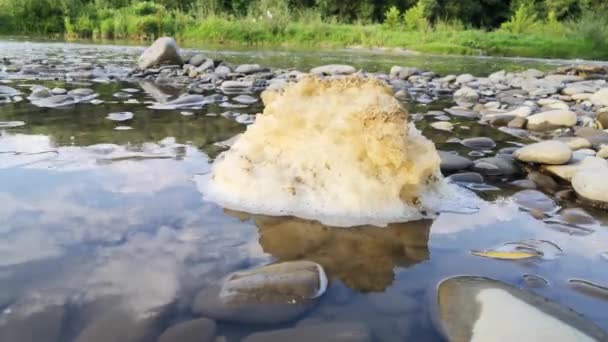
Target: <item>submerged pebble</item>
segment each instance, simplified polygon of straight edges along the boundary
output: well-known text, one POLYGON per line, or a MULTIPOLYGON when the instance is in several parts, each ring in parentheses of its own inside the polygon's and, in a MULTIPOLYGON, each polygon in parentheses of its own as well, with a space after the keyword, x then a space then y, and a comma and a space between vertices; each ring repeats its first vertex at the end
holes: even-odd
POLYGON ((133 119, 134 115, 132 112, 118 112, 116 113, 111 113, 106 116, 107 119, 114 121, 119 121, 119 122, 131 120, 133 119))
POLYGON ((454 341, 608 341, 608 335, 594 324, 576 312, 528 291, 524 291, 502 282, 487 278, 468 276, 449 278, 440 283, 437 297, 441 329, 449 340, 454 341))

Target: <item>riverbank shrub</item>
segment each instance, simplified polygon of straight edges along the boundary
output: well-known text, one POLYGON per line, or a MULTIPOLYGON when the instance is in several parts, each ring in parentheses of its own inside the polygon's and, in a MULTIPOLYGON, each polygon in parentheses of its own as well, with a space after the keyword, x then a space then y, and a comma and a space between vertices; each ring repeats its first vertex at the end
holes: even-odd
POLYGON ((172 35, 183 41, 195 43, 329 47, 359 46, 364 47, 396 47, 424 52, 448 54, 486 54, 512 56, 547 57, 608 58, 608 6, 597 0, 507 0, 503 1, 451 0, 358 0, 147 0, 0 0, 0 32, 15 34, 64 35, 69 38, 150 40, 162 35, 172 35))

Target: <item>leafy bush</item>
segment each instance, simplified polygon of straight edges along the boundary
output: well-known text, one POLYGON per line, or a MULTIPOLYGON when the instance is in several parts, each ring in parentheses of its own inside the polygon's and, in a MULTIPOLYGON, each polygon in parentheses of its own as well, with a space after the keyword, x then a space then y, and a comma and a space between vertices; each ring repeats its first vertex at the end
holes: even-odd
POLYGON ((532 32, 538 27, 538 23, 536 15, 534 8, 530 5, 526 3, 522 3, 516 10, 509 20, 501 25, 500 29, 512 33, 520 34, 523 33, 532 32))
POLYGON ((383 24, 388 28, 391 29, 396 29, 399 25, 400 27, 400 21, 401 13, 397 7, 393 6, 392 5, 385 13, 385 19, 383 24))
POLYGON ((419 1, 416 5, 406 11, 403 15, 404 24, 406 29, 412 31, 420 31, 427 32, 430 28, 430 24, 426 16, 426 10, 424 2, 419 1))

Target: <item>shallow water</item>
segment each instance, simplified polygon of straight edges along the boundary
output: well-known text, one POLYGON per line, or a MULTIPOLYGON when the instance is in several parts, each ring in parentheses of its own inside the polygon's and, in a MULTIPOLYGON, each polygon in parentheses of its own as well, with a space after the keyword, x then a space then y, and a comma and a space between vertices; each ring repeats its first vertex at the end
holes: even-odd
MULTIPOLYGON (((482 197, 496 202, 472 215, 445 213, 434 220, 396 224, 386 228, 366 227, 338 229, 294 218, 274 218, 227 211, 203 200, 193 178, 208 171, 210 162, 222 148, 214 145, 243 131, 247 127, 219 114, 228 111, 251 114, 261 111, 259 102, 244 108, 225 108, 213 104, 183 116, 183 110, 155 111, 142 102, 153 100, 142 91, 132 95, 142 103, 126 104, 111 95, 125 88, 141 88, 140 83, 116 82, 92 85, 106 104, 81 104, 65 109, 40 109, 27 102, 0 105, 0 122, 24 121, 24 126, 0 129, 0 309, 5 309, 0 321, 45 307, 62 308, 60 341, 72 341, 89 323, 113 313, 117 301, 143 317, 152 312, 162 312, 152 331, 192 317, 189 308, 195 294, 231 272, 277 261, 308 259, 322 264, 331 280, 327 292, 310 312, 296 322, 275 326, 220 324, 218 333, 233 342, 255 331, 322 322, 359 322, 371 328, 376 341, 429 341, 442 340, 434 325, 436 286, 440 280, 454 275, 471 274, 494 278, 536 292, 583 314, 602 328, 608 331, 608 303, 605 296, 593 296, 570 285, 569 279, 582 279, 598 284, 608 284, 607 260, 608 244, 608 218, 600 211, 589 210, 601 224, 581 235, 553 228, 503 199, 517 191, 500 178, 489 181, 501 190, 479 193, 482 197), (511 261, 494 260, 471 255, 470 250, 484 250, 509 242, 531 239, 546 240, 558 245, 564 252, 552 258, 511 261), (106 119, 109 113, 132 112, 135 118, 122 122, 106 119), (542 276, 548 283, 545 287, 530 286, 529 275, 542 276)), ((481 76, 500 69, 517 70, 524 68, 554 69, 556 63, 547 61, 382 55, 358 52, 305 52, 215 51, 209 55, 233 62, 254 62, 273 67, 292 67, 305 70, 313 66, 335 62, 348 63, 370 71, 387 70, 394 64, 412 65, 444 74, 470 72, 481 76)), ((113 64, 106 72, 121 74, 142 49, 138 48, 15 42, 1 42, 2 56, 113 64)), ((467 153, 471 150, 459 144, 446 142, 451 137, 491 136, 498 144, 494 151, 523 141, 465 118, 452 134, 431 129, 428 120, 417 121, 417 126, 442 149, 467 153)), ((41 84, 51 87, 76 88, 80 85, 54 81, 52 72, 43 79, 15 79, 10 85, 27 93, 25 85, 41 84)), ((429 105, 408 104, 412 114, 450 106, 449 98, 429 105)), ((178 94, 184 90, 164 88, 166 94, 178 94)), ((577 206, 563 201, 560 206, 577 206)))

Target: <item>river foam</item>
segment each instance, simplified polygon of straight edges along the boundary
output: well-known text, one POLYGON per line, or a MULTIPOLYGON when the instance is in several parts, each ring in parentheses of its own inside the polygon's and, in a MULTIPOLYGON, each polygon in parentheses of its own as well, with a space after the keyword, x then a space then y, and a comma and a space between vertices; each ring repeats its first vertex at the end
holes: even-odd
POLYGON ((354 76, 336 79, 322 79, 310 76, 279 90, 267 91, 262 94, 265 110, 234 143, 230 149, 218 156, 209 174, 196 179, 205 199, 231 209, 257 214, 280 216, 288 215, 317 220, 332 226, 352 226, 370 224, 383 226, 392 222, 401 222, 434 216, 439 210, 459 211, 476 206, 477 198, 466 191, 445 181, 439 170, 440 159, 433 143, 424 137, 412 124, 407 122, 408 114, 399 101, 394 98, 392 90, 379 80, 354 76))

